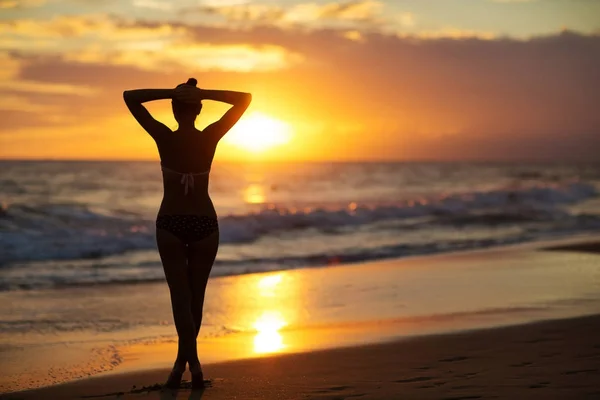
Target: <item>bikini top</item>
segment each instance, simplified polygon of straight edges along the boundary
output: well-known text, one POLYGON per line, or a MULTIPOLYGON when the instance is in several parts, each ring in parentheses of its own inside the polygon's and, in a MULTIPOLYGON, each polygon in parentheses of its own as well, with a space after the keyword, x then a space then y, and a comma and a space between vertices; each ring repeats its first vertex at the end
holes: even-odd
POLYGON ((194 176, 207 175, 211 172, 209 168, 207 171, 201 172, 190 172, 184 173, 170 169, 170 168, 165 167, 161 164, 162 171, 164 171, 177 174, 182 176, 180 183, 184 185, 184 192, 187 196, 190 186, 194 190, 194 176))

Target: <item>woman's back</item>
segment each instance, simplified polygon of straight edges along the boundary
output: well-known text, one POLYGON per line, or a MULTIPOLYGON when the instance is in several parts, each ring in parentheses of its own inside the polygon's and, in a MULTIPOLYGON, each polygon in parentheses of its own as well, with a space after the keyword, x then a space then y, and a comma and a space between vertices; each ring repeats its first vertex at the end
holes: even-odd
POLYGON ((192 131, 176 131, 157 140, 156 141, 162 165, 180 172, 200 172, 209 170, 215 153, 217 143, 214 138, 201 131, 196 130, 192 131))
POLYGON ((171 134, 156 141, 160 157, 163 174, 163 183, 164 195, 159 214, 179 214, 216 215, 208 193, 209 174, 217 143, 209 136, 195 130, 196 131, 176 131, 171 134))

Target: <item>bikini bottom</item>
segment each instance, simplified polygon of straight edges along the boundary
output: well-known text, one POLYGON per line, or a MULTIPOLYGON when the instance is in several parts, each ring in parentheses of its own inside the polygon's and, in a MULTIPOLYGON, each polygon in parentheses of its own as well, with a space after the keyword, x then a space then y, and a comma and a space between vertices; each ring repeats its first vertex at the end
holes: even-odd
POLYGON ((217 217, 192 215, 157 215, 156 228, 166 230, 178 238, 186 244, 204 239, 216 231, 218 231, 218 222, 217 217))

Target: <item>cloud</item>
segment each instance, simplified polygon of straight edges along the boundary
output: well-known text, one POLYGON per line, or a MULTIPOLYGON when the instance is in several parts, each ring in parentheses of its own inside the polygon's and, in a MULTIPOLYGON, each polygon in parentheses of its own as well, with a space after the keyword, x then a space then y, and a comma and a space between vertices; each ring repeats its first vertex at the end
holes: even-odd
POLYGON ((416 25, 416 18, 414 14, 409 12, 403 12, 405 13, 401 13, 398 17, 398 20, 401 26, 406 27, 412 27, 416 25))
POLYGON ((29 8, 38 7, 46 3, 46 0, 0 0, 0 9, 10 9, 29 8))
POLYGON ((269 71, 286 68, 293 64, 301 61, 301 56, 289 52, 281 47, 268 45, 259 47, 253 47, 245 45, 220 45, 184 43, 162 43, 158 42, 153 44, 148 48, 139 48, 139 44, 121 45, 116 51, 102 52, 92 49, 68 53, 63 56, 63 60, 84 63, 93 63, 117 65, 128 65, 147 70, 180 70, 186 68, 192 68, 198 71, 218 70, 243 72, 256 71, 269 71))
POLYGON ((527 3, 536 2, 539 0, 488 0, 495 3, 527 3))
POLYGON ((146 8, 158 10, 163 11, 171 11, 173 8, 173 4, 166 1, 148 0, 133 0, 133 5, 140 8, 146 8))
POLYGON ((84 87, 65 84, 44 83, 28 81, 16 81, 0 81, 0 90, 5 91, 36 93, 45 93, 62 95, 91 96, 97 92, 89 87, 84 87))
POLYGON ((489 40, 497 38, 497 34, 489 31, 480 31, 461 29, 449 27, 450 28, 442 28, 435 30, 422 30, 416 33, 408 33, 398 34, 399 37, 408 38, 413 37, 417 37, 421 39, 474 39, 489 40))
MULTIPOLYGON (((382 2, 373 0, 350 0, 341 2, 331 2, 322 4, 312 3, 298 3, 288 7, 270 4, 243 3, 237 4, 227 4, 213 3, 204 5, 180 8, 179 15, 185 15, 191 13, 196 13, 221 17, 229 24, 235 23, 239 26, 252 26, 268 24, 280 27, 301 26, 312 28, 332 25, 357 26, 361 24, 388 24, 382 13, 384 6, 382 2)), ((407 14, 401 17, 405 22, 410 18, 407 14)))
MULTIPOLYGON (((335 152, 340 143, 346 143, 349 158, 372 150, 373 155, 389 158, 459 158, 465 154, 472 158, 500 159, 533 154, 537 158, 559 157, 592 159, 599 152, 600 116, 595 108, 600 102, 600 78, 596 72, 600 61, 600 36, 568 32, 522 40, 493 37, 478 38, 465 31, 420 37, 347 29, 258 26, 240 29, 217 26, 113 19, 106 36, 130 35, 134 32, 173 32, 177 40, 168 37, 162 52, 152 51, 151 42, 159 37, 151 36, 142 49, 120 47, 113 53, 100 49, 37 53, 13 51, 0 69, 0 78, 9 68, 16 81, 77 87, 89 85, 95 96, 55 95, 27 92, 18 94, 33 104, 51 104, 62 109, 54 113, 64 124, 97 121, 106 116, 125 115, 118 98, 121 90, 134 87, 170 87, 196 74, 206 86, 252 91, 254 97, 253 106, 301 126, 303 138, 319 137, 319 146, 310 151, 325 155, 335 152), (247 49, 262 51, 266 65, 277 65, 272 69, 260 67, 244 70, 234 66, 237 62, 252 64, 255 55, 247 49), (232 62, 232 68, 212 67, 211 58, 232 62), (69 109, 76 106, 81 114, 69 120, 69 109), (340 121, 353 128, 354 136, 340 128, 340 121), (531 148, 535 143, 543 143, 539 150, 531 148), (365 135, 370 135, 369 144, 364 145, 365 135)), ((0 129, 9 130, 1 120, 0 129)), ((137 39, 126 42, 133 47, 137 39)))
POLYGON ((98 92, 87 84, 76 84, 24 79, 20 76, 27 63, 25 60, 8 54, 0 54, 0 121, 0 130, 13 130, 19 128, 49 126, 64 123, 74 122, 69 108, 65 109, 64 104, 64 98, 72 98, 68 101, 75 103, 86 97, 90 98, 98 92))
POLYGON ((93 14, 89 15, 70 15, 56 16, 50 19, 43 20, 28 18, 0 21, 0 35, 8 36, 25 41, 31 39, 60 40, 60 45, 64 47, 64 40, 85 38, 110 41, 133 40, 170 36, 171 37, 178 35, 177 29, 171 25, 165 24, 149 29, 140 24, 130 25, 120 24, 120 19, 102 14, 93 14))
MULTIPOLYGON (((7 54, 0 54, 0 91, 7 93, 43 93, 63 95, 90 96, 96 93, 94 90, 88 87, 83 87, 67 84, 48 82, 31 81, 19 79, 20 72, 24 67, 23 60, 7 54)), ((3 104, 11 103, 12 99, 8 102, 5 97, 3 104)), ((19 109, 19 107, 15 106, 11 109, 19 109)))
POLYGON ((235 4, 233 5, 215 5, 187 8, 180 10, 180 14, 192 12, 201 13, 223 17, 228 22, 239 22, 266 23, 279 21, 285 16, 285 12, 283 8, 275 5, 259 4, 235 4))
POLYGON ((154 24, 134 23, 121 19, 104 15, 84 15, 80 16, 62 16, 43 21, 24 19, 0 22, 0 31, 8 40, 0 41, 5 50, 34 53, 60 54, 65 60, 86 63, 99 63, 121 65, 133 65, 146 69, 174 69, 192 67, 201 70, 223 69, 247 72, 251 70, 269 71, 281 68, 286 68, 302 59, 298 54, 294 54, 279 46, 267 45, 248 46, 241 41, 238 43, 216 44, 189 38, 189 27, 166 23, 154 24))
POLYGON ((337 3, 330 3, 318 6, 316 6, 316 12, 317 18, 326 19, 357 20, 371 20, 377 17, 382 8, 383 4, 379 1, 367 0, 355 0, 337 3))

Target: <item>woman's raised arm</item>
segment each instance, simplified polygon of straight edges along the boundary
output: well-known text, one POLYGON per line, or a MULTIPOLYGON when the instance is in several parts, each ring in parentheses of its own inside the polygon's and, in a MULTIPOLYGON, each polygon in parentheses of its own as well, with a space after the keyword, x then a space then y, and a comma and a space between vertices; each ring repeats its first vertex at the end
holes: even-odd
POLYGON ((203 99, 224 102, 233 105, 221 118, 221 119, 208 126, 205 130, 205 132, 215 136, 218 140, 228 132, 242 116, 248 107, 252 99, 252 95, 249 93, 221 90, 201 90, 201 96, 203 99))
POLYGON ((147 109, 141 104, 149 101, 174 98, 175 90, 173 89, 139 89, 135 90, 127 90, 123 92, 123 98, 130 112, 138 122, 155 140, 164 134, 172 132, 171 130, 164 124, 154 119, 147 109))

